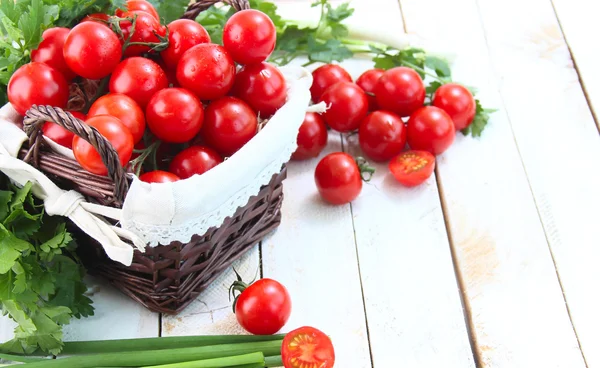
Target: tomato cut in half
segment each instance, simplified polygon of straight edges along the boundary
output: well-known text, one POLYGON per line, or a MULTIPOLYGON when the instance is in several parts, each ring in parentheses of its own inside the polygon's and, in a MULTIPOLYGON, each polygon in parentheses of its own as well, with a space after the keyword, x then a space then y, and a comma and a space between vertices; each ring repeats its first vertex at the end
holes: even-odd
POLYGON ((426 181, 433 173, 435 166, 435 157, 430 152, 411 150, 402 153, 390 161, 389 166, 390 171, 398 182, 407 187, 414 187, 419 185, 426 181))
POLYGON ((312 327, 302 327, 288 333, 283 340, 282 349, 282 358, 285 368, 333 368, 335 360, 335 354, 333 345, 331 339, 321 331, 312 327))

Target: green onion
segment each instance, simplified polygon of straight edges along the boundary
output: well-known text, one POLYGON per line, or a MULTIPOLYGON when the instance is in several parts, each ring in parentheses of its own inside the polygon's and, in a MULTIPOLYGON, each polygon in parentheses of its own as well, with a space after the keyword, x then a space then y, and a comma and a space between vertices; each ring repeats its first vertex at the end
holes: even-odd
POLYGON ((186 362, 197 360, 225 357, 252 353, 261 352, 266 356, 272 356, 280 353, 282 340, 276 340, 274 341, 216 345, 209 346, 163 350, 128 352, 111 353, 69 357, 62 359, 49 360, 25 364, 23 367, 28 368, 84 368, 107 367, 134 367, 186 362))
POLYGON ((264 367, 265 363, 265 359, 263 354, 259 352, 250 354, 220 358, 201 360, 180 363, 176 363, 163 365, 143 367, 141 368, 213 368, 230 367, 251 364, 257 365, 264 367))
POLYGON ((41 361, 46 360, 49 360, 45 358, 31 357, 16 355, 4 354, 0 353, 0 359, 13 362, 19 362, 24 363, 41 361))
POLYGON ((267 341, 282 340, 285 335, 270 335, 266 336, 244 335, 216 335, 210 336, 194 336, 172 337, 125 339, 117 340, 95 341, 71 342, 65 342, 62 354, 69 355, 103 353, 129 352, 147 350, 159 350, 179 348, 196 347, 212 345, 229 344, 267 341))
POLYGON ((265 357, 265 366, 268 367, 280 367, 284 366, 282 359, 282 356, 278 355, 276 356, 269 356, 265 357))

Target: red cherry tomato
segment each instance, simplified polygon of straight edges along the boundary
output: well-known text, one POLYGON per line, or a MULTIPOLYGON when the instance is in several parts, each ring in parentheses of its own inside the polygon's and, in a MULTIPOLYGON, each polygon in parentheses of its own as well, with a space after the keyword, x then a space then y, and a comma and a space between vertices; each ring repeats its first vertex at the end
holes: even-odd
POLYGON ((149 183, 160 183, 175 182, 181 180, 177 175, 167 172, 159 170, 152 171, 142 174, 139 178, 141 181, 149 183))
POLYGON ((168 25, 169 35, 169 47, 160 53, 168 69, 176 69, 179 61, 185 52, 196 45, 211 42, 210 36, 204 27, 195 21, 187 19, 180 19, 172 22, 168 25))
POLYGON ((289 293, 285 287, 280 283, 272 279, 264 278, 255 282, 249 286, 237 297, 235 305, 235 315, 240 325, 247 331, 256 335, 271 335, 279 331, 286 323, 290 317, 292 305, 289 293))
POLYGON ((75 26, 70 32, 65 41, 63 52, 66 63, 70 69, 78 75, 88 79, 96 80, 104 78, 113 72, 120 61, 122 56, 122 46, 120 41, 116 34, 106 25, 96 22, 84 22, 75 26))
MULTIPOLYGON (((123 17, 132 19, 137 16, 133 36, 131 32, 133 25, 131 21, 127 20, 121 22, 121 26, 125 40, 130 37, 130 42, 134 43, 156 43, 160 42, 158 35, 162 37, 166 37, 166 30, 154 16, 144 11, 138 11, 126 12, 123 17)), ((140 45, 129 45, 125 51, 125 56, 138 56, 151 50, 150 46, 140 45)))
POLYGON ((138 103, 143 110, 154 94, 160 90, 168 87, 168 80, 164 72, 157 63, 149 59, 141 57, 132 57, 126 59, 119 64, 112 75, 109 84, 109 89, 111 93, 119 93, 126 94, 138 103))
POLYGON ((352 82, 352 78, 348 72, 339 65, 331 64, 327 64, 315 69, 312 73, 313 79, 313 83, 310 89, 312 99, 315 103, 320 100, 323 93, 331 86, 339 82, 352 82))
MULTIPOLYGON (((161 21, 159 15, 157 11, 152 4, 145 0, 127 0, 127 11, 131 12, 134 11, 143 11, 149 14, 154 17, 157 21, 161 21)), ((116 15, 121 18, 126 17, 126 11, 117 8, 116 15)))
POLYGON ((435 155, 439 155, 449 148, 455 139, 455 129, 453 121, 445 111, 433 106, 427 106, 421 108, 411 115, 407 125, 408 143, 411 149, 427 151, 435 155))
POLYGON ((192 146, 177 154, 170 164, 169 171, 175 174, 181 178, 186 179, 195 175, 201 175, 223 162, 223 158, 215 151, 207 147, 201 146, 192 146))
MULTIPOLYGON (((126 166, 132 154, 134 144, 132 136, 126 126, 121 123, 119 119, 106 115, 101 115, 87 119, 86 124, 97 129, 101 135, 105 137, 112 145, 117 152, 122 166, 126 166)), ((107 175, 108 171, 96 149, 89 143, 78 136, 73 137, 73 152, 76 159, 82 167, 84 169, 91 173, 99 175, 107 175)))
POLYGON ((304 120, 299 130, 297 141, 298 147, 292 156, 292 160, 304 160, 316 157, 320 154, 327 144, 328 137, 327 128, 323 119, 319 114, 310 112, 305 115, 304 120))
POLYGON ((324 157, 317 166, 315 172, 315 180, 319 193, 324 200, 335 205, 345 204, 354 200, 360 193, 362 189, 362 180, 360 170, 356 162, 352 156, 342 152, 335 152, 324 157))
POLYGON ((287 333, 284 338, 281 351, 283 364, 285 368, 330 368, 334 367, 335 359, 335 351, 331 339, 324 333, 312 327, 305 326, 287 333))
POLYGON ((375 88, 376 100, 380 109, 391 111, 403 117, 409 116, 415 111, 423 106, 425 98, 425 88, 422 80, 418 73, 412 69, 405 67, 396 67, 387 71, 380 77, 375 88))
POLYGON ((31 60, 34 62, 42 62, 52 67, 63 74, 68 82, 77 76, 67 65, 64 57, 63 52, 65 41, 70 31, 68 28, 54 27, 44 31, 42 35, 42 40, 37 49, 31 52, 31 60))
POLYGON ((103 24, 107 24, 110 18, 110 16, 106 14, 102 13, 95 13, 86 16, 79 22, 81 23, 89 21, 97 22, 103 24))
POLYGON ((117 118, 128 128, 132 135, 134 142, 134 144, 139 142, 143 137, 146 125, 144 113, 140 107, 133 99, 126 95, 122 94, 115 94, 111 93, 101 97, 93 103, 87 115, 90 117, 101 115, 110 115, 117 118))
POLYGON ((202 100, 212 100, 225 96, 229 91, 233 85, 236 71, 234 61, 223 47, 213 44, 200 44, 191 48, 184 53, 177 67, 177 79, 182 87, 187 88, 195 94, 202 100))
POLYGON ((426 151, 418 151, 411 150, 402 153, 398 156, 392 159, 389 164, 389 169, 397 181, 405 186, 410 187, 418 186, 427 180, 433 173, 435 166, 435 157, 430 153, 426 151))
POLYGON ((469 126, 472 122, 476 113, 476 105, 475 100, 472 94, 468 89, 461 85, 453 83, 449 83, 438 88, 434 96, 433 105, 445 111, 452 118, 456 130, 462 130, 469 126))
MULTIPOLYGON (((56 143, 64 147, 71 149, 74 135, 75 134, 71 132, 57 124, 52 122, 45 122, 42 128, 43 135, 50 139, 56 143)), ((75 111, 68 111, 75 117, 85 122, 86 117, 83 113, 75 111)))
POLYGON ((358 129, 360 122, 364 119, 368 112, 368 101, 367 96, 363 90, 355 84, 351 82, 340 82, 327 89, 321 97, 321 101, 325 102, 330 107, 324 114, 324 118, 327 124, 333 129, 340 132, 349 132, 358 129))
POLYGON ((367 116, 362 122, 359 129, 359 143, 364 153, 373 160, 379 162, 386 161, 397 155, 404 149, 407 139, 407 130, 401 118, 395 114, 385 111, 375 111, 367 116))
POLYGON ((156 137, 165 142, 170 143, 184 143, 193 139, 200 131, 204 117, 204 110, 201 102, 189 91, 181 88, 168 88, 160 91, 155 94, 150 101, 146 109, 146 115, 149 128, 156 137))
POLYGON ((263 62, 269 57, 274 50, 276 42, 276 29, 273 22, 267 15, 260 11, 252 9, 240 11, 232 15, 223 28, 223 44, 225 48, 236 62, 244 65, 263 62))
POLYGON ((234 97, 224 97, 209 104, 205 112, 205 117, 203 127, 201 131, 201 136, 208 145, 225 157, 231 156, 241 148, 257 134, 258 124, 255 113, 246 103, 239 99, 234 97))
POLYGON ((9 82, 7 89, 8 99, 11 104, 20 115, 24 116, 27 110, 33 105, 49 105, 55 107, 63 108, 67 105, 69 94, 69 86, 64 76, 57 70, 45 64, 37 62, 33 62, 22 66, 14 72, 9 82))
POLYGON ((232 94, 248 103, 262 118, 267 118, 273 115, 280 108, 285 104, 287 97, 287 91, 285 79, 282 73, 275 67, 267 63, 259 63, 244 66, 237 74, 234 85, 232 90, 232 94))
POLYGON ((359 87, 363 89, 367 95, 369 102, 369 110, 374 111, 378 110, 377 100, 375 96, 375 88, 380 77, 384 74, 385 70, 381 69, 372 69, 365 72, 357 79, 356 83, 359 87))

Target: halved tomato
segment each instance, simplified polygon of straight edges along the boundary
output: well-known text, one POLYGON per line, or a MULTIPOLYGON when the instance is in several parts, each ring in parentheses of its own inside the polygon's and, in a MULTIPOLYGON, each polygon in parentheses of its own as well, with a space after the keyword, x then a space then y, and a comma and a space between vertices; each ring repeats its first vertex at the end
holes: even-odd
POLYGON ((427 180, 433 173, 435 166, 435 158, 431 153, 424 151, 409 150, 409 151, 404 152, 392 159, 389 164, 389 169, 396 179, 399 182, 405 186, 410 187, 418 186, 427 180))
POLYGON ((302 327, 288 333, 283 340, 282 349, 282 358, 285 368, 333 368, 335 360, 335 353, 331 339, 321 331, 312 327, 302 327))

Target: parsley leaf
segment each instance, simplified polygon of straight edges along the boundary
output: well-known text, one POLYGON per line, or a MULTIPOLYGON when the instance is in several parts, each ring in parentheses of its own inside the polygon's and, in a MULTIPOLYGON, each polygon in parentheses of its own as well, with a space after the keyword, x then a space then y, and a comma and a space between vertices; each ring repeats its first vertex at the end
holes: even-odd
POLYGON ((183 15, 187 8, 190 3, 190 0, 164 0, 160 1, 154 0, 150 1, 157 11, 163 23, 167 24, 179 18, 183 15))
POLYGON ((466 128, 461 131, 465 136, 471 135, 474 137, 480 137, 483 131, 487 125, 490 117, 489 114, 494 112, 498 110, 492 109, 484 109, 478 99, 476 99, 476 114, 474 119, 472 123, 466 128))

